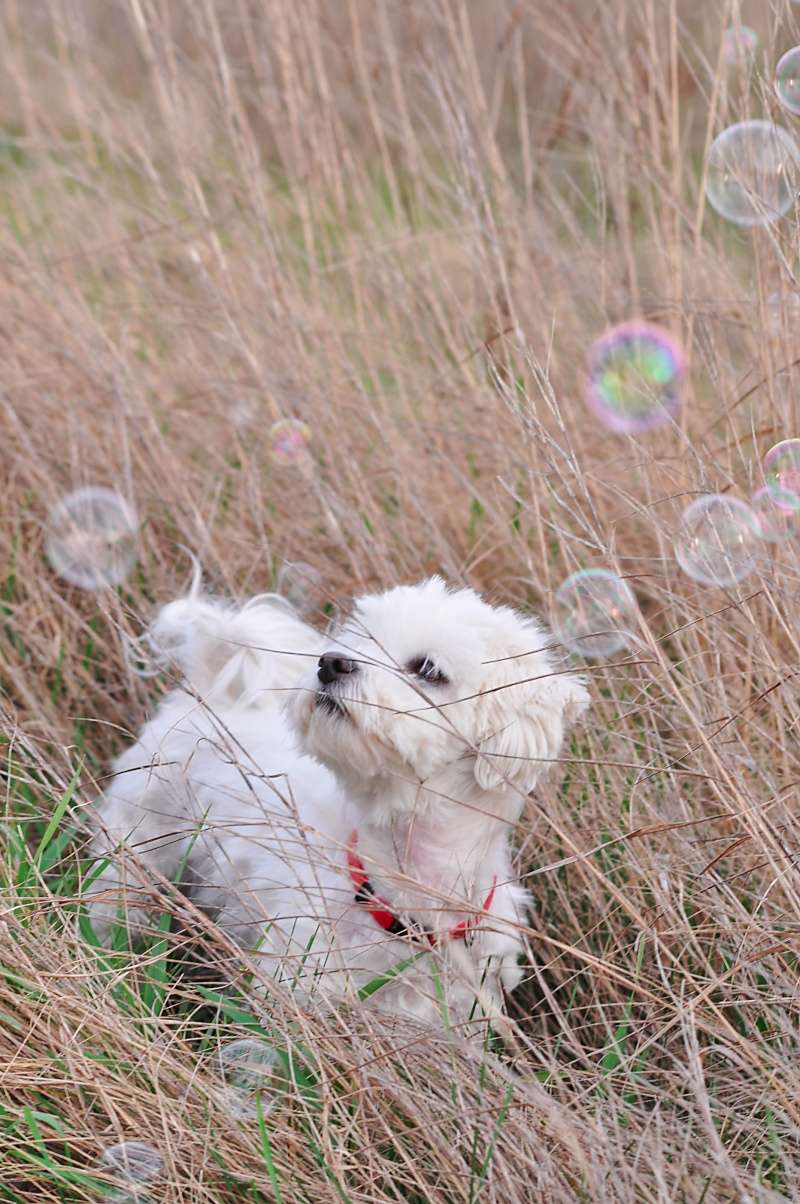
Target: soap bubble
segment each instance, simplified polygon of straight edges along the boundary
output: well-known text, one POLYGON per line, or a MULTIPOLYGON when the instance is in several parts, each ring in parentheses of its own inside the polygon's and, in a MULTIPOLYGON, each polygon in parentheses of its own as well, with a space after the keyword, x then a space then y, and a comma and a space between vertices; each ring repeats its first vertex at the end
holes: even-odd
POLYGON ((112 1200, 117 1204, 151 1204, 149 1197, 142 1190, 144 1186, 150 1184, 162 1175, 164 1167, 163 1158, 157 1150, 146 1143, 137 1141, 126 1141, 108 1148, 101 1155, 96 1169, 105 1175, 111 1175, 121 1185, 119 1190, 103 1196, 104 1200, 112 1200))
POLYGON ((756 515, 748 505, 735 497, 714 494, 698 498, 685 509, 673 545, 676 558, 681 568, 689 577, 703 585, 729 587, 745 579, 755 569, 758 552, 759 527, 756 515))
POLYGON ((126 1141, 108 1148, 101 1155, 99 1161, 100 1168, 110 1171, 132 1183, 150 1183, 162 1174, 164 1165, 162 1156, 155 1148, 146 1143, 138 1141, 126 1141))
POLYGON ((677 411, 680 399, 679 391, 684 365, 682 351, 676 341, 661 327, 641 322, 627 322, 612 328, 591 346, 588 357, 589 380, 587 390, 588 403, 605 425, 617 432, 634 433, 650 430, 666 422, 677 411))
POLYGON ((555 594, 553 617, 554 628, 559 639, 574 653, 589 659, 598 659, 612 655, 626 647, 630 640, 637 609, 635 597, 627 583, 612 571, 600 568, 579 570, 564 581, 555 594))
POLYGON ((87 590, 96 590, 121 583, 133 568, 137 555, 138 520, 133 507, 117 493, 105 487, 85 487, 68 494, 51 509, 47 523, 46 553, 51 565, 57 574, 71 584, 87 590))
POLYGON ((800 165, 800 152, 794 139, 785 129, 765 120, 751 120, 738 123, 724 130, 712 143, 707 162, 706 191, 709 202, 719 214, 737 224, 745 226, 764 224, 785 214, 793 204, 798 190, 798 169, 800 165))
POLYGON ((321 573, 311 565, 300 561, 285 561, 278 572, 276 587, 278 592, 283 595, 299 613, 306 614, 315 609, 324 595, 324 581, 321 573))
POLYGON ((269 430, 269 443, 270 453, 274 461, 281 463, 291 463, 303 459, 306 455, 311 436, 311 431, 307 424, 295 418, 287 418, 274 423, 269 430))
POLYGON ((228 1084, 241 1090, 255 1091, 269 1085, 278 1063, 278 1056, 274 1048, 263 1041, 249 1038, 244 1038, 230 1042, 219 1049, 219 1058, 223 1076, 228 1084))
POLYGON ((795 535, 800 528, 800 512, 797 508, 798 500, 796 496, 785 491, 765 485, 751 496, 750 505, 756 517, 759 535, 762 540, 769 543, 779 543, 795 535))
POLYGON ((244 396, 235 399, 230 405, 229 413, 232 424, 238 431, 243 431, 254 426, 258 416, 258 407, 254 399, 244 396))
POLYGON ((774 88, 779 101, 783 108, 795 115, 800 115, 800 46, 796 46, 785 53, 778 62, 775 73, 774 88))
POLYGON ((752 61, 758 46, 759 39, 757 33, 750 27, 742 25, 729 27, 723 34, 722 44, 724 60, 730 65, 746 64, 752 61))
POLYGON ((792 290, 785 293, 775 290, 768 295, 766 304, 768 332, 772 338, 779 339, 785 334, 790 334, 794 331, 800 331, 800 292, 792 290))
POLYGON ((763 461, 763 470, 767 486, 772 490, 776 498, 776 504, 791 511, 800 510, 800 438, 790 438, 775 444, 766 454, 763 461))
POLYGON ((143 679, 153 678, 165 671, 169 664, 170 657, 158 647, 149 632, 137 637, 121 631, 121 639, 123 658, 128 669, 132 674, 143 679))
MULTIPOLYGON (((256 1097, 262 1092, 274 1089, 276 1072, 279 1066, 279 1058, 275 1049, 263 1041, 247 1038, 228 1043, 220 1048, 218 1054, 221 1073, 232 1094, 232 1106, 237 1115, 244 1117, 253 1117, 257 1115, 256 1097)), ((266 1112, 273 1102, 262 1100, 262 1111, 266 1112)))

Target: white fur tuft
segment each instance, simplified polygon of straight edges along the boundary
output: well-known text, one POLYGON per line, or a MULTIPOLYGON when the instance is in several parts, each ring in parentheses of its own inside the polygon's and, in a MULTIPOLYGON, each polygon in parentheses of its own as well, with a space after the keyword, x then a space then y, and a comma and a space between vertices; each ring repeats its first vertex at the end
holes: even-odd
POLYGON ((322 639, 318 632, 300 620, 285 600, 276 595, 261 595, 239 608, 194 593, 163 606, 153 622, 148 636, 158 655, 178 666, 192 690, 210 704, 264 708, 282 704, 286 692, 306 675, 321 651, 322 639))

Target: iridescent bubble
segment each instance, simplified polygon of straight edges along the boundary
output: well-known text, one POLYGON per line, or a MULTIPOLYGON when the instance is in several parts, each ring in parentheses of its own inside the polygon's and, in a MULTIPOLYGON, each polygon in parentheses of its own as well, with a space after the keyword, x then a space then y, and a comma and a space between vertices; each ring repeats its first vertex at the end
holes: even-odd
POLYGON ((800 510, 800 438, 790 438, 775 444, 766 454, 763 461, 763 468, 766 484, 775 494, 776 504, 791 511, 800 510))
POLYGON ((707 161, 706 192, 709 202, 719 214, 737 224, 747 226, 765 224, 782 216, 792 207, 798 190, 798 170, 800 166, 800 152, 794 139, 785 129, 765 120, 752 120, 738 123, 724 130, 712 143, 707 161))
POLYGON ((269 431, 269 443, 270 453, 274 461, 281 463, 292 463, 302 459, 306 456, 311 437, 311 431, 307 424, 298 419, 292 418, 287 418, 274 423, 269 431))
POLYGON ((306 614, 315 609, 323 597, 325 592, 322 574, 312 566, 304 562, 294 561, 285 561, 278 572, 276 587, 279 593, 283 595, 299 613, 306 614))
MULTIPOLYGON (((256 1097, 265 1092, 273 1091, 280 1060, 275 1049, 263 1041, 247 1038, 228 1043, 220 1048, 218 1054, 221 1073, 231 1092, 231 1106, 238 1116, 253 1117, 257 1115, 256 1097)), ((273 1100, 265 1100, 262 1095, 262 1111, 266 1112, 272 1105, 273 1100)))
POLYGON ((137 1141, 126 1141, 113 1146, 103 1152, 97 1164, 97 1170, 106 1175, 112 1176, 120 1185, 120 1189, 104 1196, 105 1200, 113 1200, 117 1204, 151 1204, 150 1198, 144 1193, 143 1188, 161 1176, 164 1168, 163 1158, 155 1148, 146 1143, 137 1141))
POLYGON ((767 485, 754 492, 749 503, 757 519, 759 536, 764 542, 779 543, 797 534, 800 529, 800 511, 797 507, 798 500, 795 495, 767 485))
POLYGON ((780 59, 776 68, 774 86, 777 97, 783 108, 795 115, 800 115, 800 46, 796 46, 785 53, 780 59))
POLYGON ((579 570, 566 579, 556 592, 553 613, 553 625, 558 638, 574 653, 589 659, 599 659, 621 651, 630 641, 636 621, 637 606, 634 594, 626 582, 612 571, 600 568, 579 570))
POLYGON ((94 590, 118 584, 127 577, 137 559, 138 520, 134 508, 116 492, 104 487, 86 487, 68 494, 51 509, 48 519, 46 541, 46 553, 52 567, 64 580, 83 589, 94 590))
POLYGON ((602 422, 616 432, 633 434, 658 427, 670 419, 678 409, 680 401, 680 388, 684 367, 683 353, 677 342, 661 327, 642 322, 627 322, 612 328, 591 346, 588 357, 588 372, 587 401, 602 422))
POLYGON ((676 559, 683 571, 692 579, 704 585, 730 587, 745 579, 756 567, 759 539, 759 525, 753 510, 744 502, 734 497, 715 494, 698 498, 688 506, 683 515, 673 543, 676 559))
POLYGON ((745 65, 753 59, 758 46, 759 39, 757 33, 750 27, 743 25, 730 27, 723 33, 723 56, 728 65, 745 65))

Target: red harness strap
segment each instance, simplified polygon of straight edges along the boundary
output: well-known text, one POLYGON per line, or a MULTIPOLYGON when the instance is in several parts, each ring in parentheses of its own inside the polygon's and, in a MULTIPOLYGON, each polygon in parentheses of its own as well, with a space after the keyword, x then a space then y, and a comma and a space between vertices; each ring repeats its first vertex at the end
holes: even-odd
MULTIPOLYGON (((363 863, 356 853, 357 832, 353 831, 348 842, 347 859, 351 880, 355 889, 355 902, 365 906, 381 928, 394 935, 405 935, 417 940, 423 937, 432 945, 440 938, 433 932, 416 925, 410 927, 402 922, 391 910, 386 902, 378 896, 370 882, 363 863)), ((444 935, 447 939, 466 939, 470 930, 480 922, 480 916, 471 916, 459 922, 444 935)), ((496 889, 496 879, 494 877, 492 886, 482 905, 482 912, 488 912, 491 907, 496 889)))

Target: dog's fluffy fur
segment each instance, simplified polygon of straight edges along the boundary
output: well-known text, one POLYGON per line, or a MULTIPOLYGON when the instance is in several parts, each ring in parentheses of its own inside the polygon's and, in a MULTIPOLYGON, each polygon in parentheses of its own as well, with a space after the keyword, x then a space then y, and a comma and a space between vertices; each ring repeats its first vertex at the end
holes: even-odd
POLYGON ((147 866, 170 879, 185 865, 185 887, 196 904, 212 913, 223 930, 295 990, 342 999, 431 945, 386 933, 355 895, 346 857, 351 833, 373 887, 398 917, 440 934, 431 954, 446 973, 433 975, 430 956, 422 956, 369 997, 372 1003, 425 1018, 440 1009, 444 981, 450 1016, 466 1018, 478 1000, 499 999, 519 982, 520 926, 526 912, 527 894, 513 879, 509 843, 524 800, 560 749, 565 726, 582 712, 589 698, 581 679, 555 668, 542 626, 506 607, 492 607, 469 589, 451 590, 435 577, 415 587, 400 587, 358 600, 349 619, 333 638, 324 637, 273 597, 258 598, 238 609, 194 595, 167 605, 156 619, 152 640, 182 668, 187 687, 168 694, 133 746, 116 761, 115 777, 99 811, 94 853, 111 860, 90 888, 89 913, 98 936, 107 940, 123 897, 127 923, 137 933, 151 926, 157 901, 146 879, 147 866), (337 653, 351 670, 326 681, 316 666, 321 653, 337 653), (467 942, 447 937, 454 925, 471 916, 475 922, 467 942), (496 883, 488 915, 481 910, 496 883))

